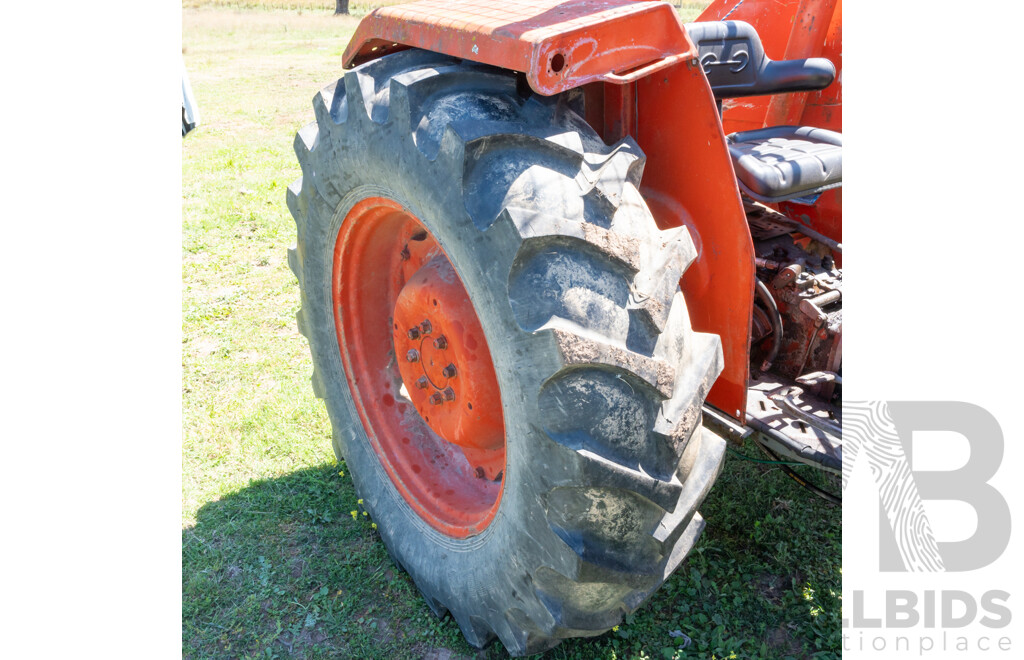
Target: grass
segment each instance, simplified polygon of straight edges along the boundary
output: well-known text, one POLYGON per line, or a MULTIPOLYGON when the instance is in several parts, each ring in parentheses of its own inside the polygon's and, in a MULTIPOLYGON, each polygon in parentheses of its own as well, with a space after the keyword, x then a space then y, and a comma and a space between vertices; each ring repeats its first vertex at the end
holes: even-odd
MULTIPOLYGON (((284 205, 285 187, 300 174, 291 147, 295 131, 310 120, 312 93, 341 73, 340 57, 358 19, 284 6, 280 0, 270 9, 186 8, 183 12, 183 55, 204 122, 182 145, 183 299, 182 651, 185 658, 482 657, 503 657, 500 645, 479 654, 465 643, 453 621, 434 619, 406 575, 392 565, 371 523, 362 513, 345 466, 335 463, 325 409, 311 394, 309 348, 294 326, 299 292, 284 255, 294 239, 294 224, 284 205)), ((593 640, 571 640, 548 654, 551 658, 839 657, 840 511, 807 493, 773 467, 729 457, 721 478, 703 509, 709 528, 691 557, 657 594, 615 631, 593 640)))
MULTIPOLYGON (((288 10, 311 13, 316 15, 333 14, 336 4, 331 0, 182 0, 182 7, 189 9, 203 8, 241 10, 288 10)), ((668 0, 676 9, 683 21, 692 21, 710 4, 710 0, 668 0)), ((412 0, 350 0, 349 9, 351 15, 357 17, 363 16, 375 7, 399 4, 412 0)))

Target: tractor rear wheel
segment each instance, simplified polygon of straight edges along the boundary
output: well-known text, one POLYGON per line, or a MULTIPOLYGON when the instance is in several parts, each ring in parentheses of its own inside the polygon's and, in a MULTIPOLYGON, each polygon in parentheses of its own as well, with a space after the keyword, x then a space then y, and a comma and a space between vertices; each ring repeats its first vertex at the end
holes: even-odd
POLYGON ((573 109, 572 96, 523 98, 509 73, 421 51, 403 51, 360 66, 314 97, 316 121, 300 131, 294 143, 303 174, 287 191, 299 238, 288 259, 302 290, 298 323, 313 352, 313 390, 326 401, 335 444, 392 558, 408 572, 437 616, 450 611, 470 644, 481 648, 497 636, 513 656, 542 651, 568 637, 600 635, 641 604, 682 561, 704 526, 696 510, 720 470, 725 442, 701 426, 701 403, 723 363, 718 337, 692 331, 677 281, 696 253, 686 229, 658 230, 638 190, 644 157, 632 139, 607 147, 573 109))

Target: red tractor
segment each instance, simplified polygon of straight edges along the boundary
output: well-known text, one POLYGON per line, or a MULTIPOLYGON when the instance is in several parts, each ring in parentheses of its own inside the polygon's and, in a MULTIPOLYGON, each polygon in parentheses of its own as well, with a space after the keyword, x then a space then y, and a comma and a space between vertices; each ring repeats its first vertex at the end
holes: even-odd
POLYGON ((652 594, 689 553, 705 524, 697 510, 721 469, 727 441, 752 436, 770 452, 837 472, 841 469, 841 0, 718 0, 694 23, 682 26, 671 4, 622 0, 527 0, 494 4, 480 0, 427 0, 377 9, 363 19, 344 56, 349 72, 314 97, 315 121, 297 133, 295 145, 303 175, 287 192, 299 239, 288 259, 302 289, 298 325, 312 348, 314 391, 327 402, 334 442, 394 561, 409 573, 435 614, 450 613, 474 647, 499 639, 513 656, 548 649, 567 637, 601 635, 652 594))

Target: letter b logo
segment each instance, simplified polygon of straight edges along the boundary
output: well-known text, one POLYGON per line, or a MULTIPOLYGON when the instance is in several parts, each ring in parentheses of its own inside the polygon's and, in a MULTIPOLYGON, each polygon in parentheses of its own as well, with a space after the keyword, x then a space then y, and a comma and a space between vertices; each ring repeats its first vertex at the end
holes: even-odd
POLYGON ((1011 516, 1006 500, 988 482, 998 469, 1003 455, 1003 434, 996 419, 982 407, 962 402, 844 402, 844 488, 861 452, 865 455, 879 489, 880 505, 880 571, 967 571, 981 568, 995 561, 1007 547, 1010 536, 1011 516), (965 465, 953 471, 912 471, 912 439, 914 431, 946 431, 961 434, 970 444, 970 457, 965 465), (970 538, 955 542, 940 542, 935 539, 922 502, 937 500, 965 502, 975 510, 978 522, 976 531, 970 538))

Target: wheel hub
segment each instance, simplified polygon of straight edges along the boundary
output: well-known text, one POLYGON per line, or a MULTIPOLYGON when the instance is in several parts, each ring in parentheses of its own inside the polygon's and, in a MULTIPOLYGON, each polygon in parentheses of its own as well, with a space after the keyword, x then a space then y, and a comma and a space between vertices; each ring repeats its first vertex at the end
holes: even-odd
POLYGON ((502 496, 506 455, 503 410, 490 351, 474 306, 442 246, 424 224, 399 203, 382 197, 369 197, 355 204, 342 222, 335 243, 332 273, 332 294, 338 347, 353 402, 372 450, 403 500, 422 520, 446 535, 461 539, 480 532, 494 520, 502 496))
POLYGON ((481 469, 485 478, 495 479, 504 465, 504 452, 496 452, 504 445, 504 430, 501 416, 493 414, 500 410, 500 394, 483 333, 469 297, 447 258, 441 255, 427 262, 409 278, 399 293, 394 310, 393 338, 397 362, 406 395, 431 429, 447 442, 460 446, 473 467, 481 469))

